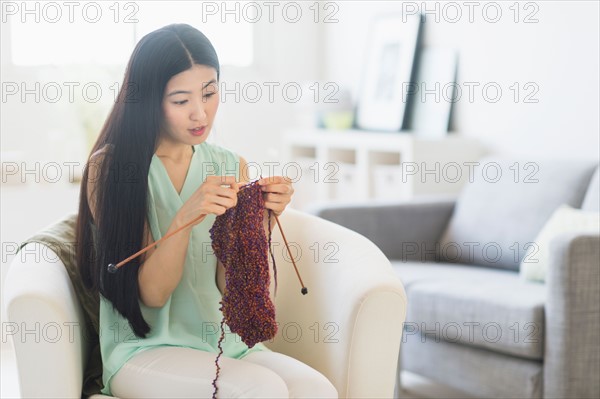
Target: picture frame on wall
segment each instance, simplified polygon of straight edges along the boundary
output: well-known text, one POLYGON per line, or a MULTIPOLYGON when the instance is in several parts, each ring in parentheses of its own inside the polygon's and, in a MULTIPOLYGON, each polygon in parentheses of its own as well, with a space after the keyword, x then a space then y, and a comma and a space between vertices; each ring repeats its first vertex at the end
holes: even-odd
POLYGON ((356 127, 362 129, 384 131, 398 131, 403 129, 410 86, 414 79, 413 74, 415 60, 420 38, 422 19, 420 15, 391 14, 376 17, 371 26, 356 110, 356 127))

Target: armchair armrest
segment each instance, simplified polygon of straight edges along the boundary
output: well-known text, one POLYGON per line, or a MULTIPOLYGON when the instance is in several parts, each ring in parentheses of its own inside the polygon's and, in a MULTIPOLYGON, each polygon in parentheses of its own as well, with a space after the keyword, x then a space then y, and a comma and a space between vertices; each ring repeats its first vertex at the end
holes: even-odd
POLYGON ((286 251, 278 228, 274 231, 272 241, 274 245, 278 279, 278 288, 275 300, 279 330, 274 340, 265 344, 273 350, 284 353, 302 361, 323 373, 336 386, 340 398, 381 397, 392 398, 395 386, 397 361, 406 313, 407 298, 402 283, 394 274, 389 261, 375 245, 364 237, 348 229, 312 215, 289 209, 281 215, 280 220, 300 274, 308 290, 307 296, 300 293, 301 288, 292 263, 286 251))
POLYGON ((544 367, 544 397, 551 398, 575 397, 580 398, 597 398, 600 394, 600 383, 597 377, 600 373, 600 347, 598 343, 598 331, 600 331, 600 236, 592 234, 566 233, 552 240, 551 258, 547 281, 546 325, 544 367))
POLYGON ((451 198, 420 199, 408 202, 383 204, 329 205, 322 205, 311 208, 311 213, 355 231, 373 241, 389 259, 416 260, 426 260, 422 251, 434 249, 447 225, 455 207, 456 200, 451 198))
POLYGON ((80 398, 87 349, 83 338, 87 333, 82 311, 64 265, 54 251, 40 243, 28 243, 15 256, 6 277, 4 297, 8 320, 6 328, 7 333, 12 336, 16 357, 21 395, 25 398, 80 398))

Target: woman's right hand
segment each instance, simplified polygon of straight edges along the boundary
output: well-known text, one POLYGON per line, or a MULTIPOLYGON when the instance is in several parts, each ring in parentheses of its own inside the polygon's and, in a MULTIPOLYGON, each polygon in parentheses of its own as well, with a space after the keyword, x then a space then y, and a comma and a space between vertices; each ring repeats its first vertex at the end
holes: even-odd
POLYGON ((236 181, 234 176, 219 176, 209 175, 205 181, 182 206, 177 212, 176 217, 182 225, 186 224, 197 218, 199 219, 189 226, 194 226, 203 221, 207 214, 222 215, 229 208, 236 206, 237 202, 237 194, 239 190, 239 185, 236 181), (227 185, 230 187, 222 187, 222 185, 227 185))

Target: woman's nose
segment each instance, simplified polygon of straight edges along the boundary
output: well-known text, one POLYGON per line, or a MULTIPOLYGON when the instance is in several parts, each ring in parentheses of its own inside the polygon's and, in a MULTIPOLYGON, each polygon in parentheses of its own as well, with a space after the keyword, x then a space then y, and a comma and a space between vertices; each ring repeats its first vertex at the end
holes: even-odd
POLYGON ((194 103, 192 112, 190 116, 192 120, 202 120, 206 119, 206 109, 205 111, 206 104, 201 100, 194 103))

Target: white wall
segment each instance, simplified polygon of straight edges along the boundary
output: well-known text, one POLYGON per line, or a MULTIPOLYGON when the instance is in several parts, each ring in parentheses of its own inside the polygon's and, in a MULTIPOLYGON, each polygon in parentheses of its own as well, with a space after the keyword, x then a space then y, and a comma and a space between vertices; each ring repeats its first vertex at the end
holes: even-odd
MULTIPOLYGON (((283 92, 283 88, 285 84, 302 85, 308 82, 316 82, 322 74, 323 65, 321 27, 306 17, 296 24, 286 22, 280 18, 273 23, 257 23, 255 33, 256 65, 251 68, 243 69, 225 66, 222 71, 222 79, 227 82, 227 89, 233 89, 235 82, 239 82, 241 87, 249 88, 245 96, 242 88, 241 100, 236 102, 232 95, 221 93, 221 97, 226 96, 218 111, 216 131, 212 134, 216 142, 238 152, 248 160, 260 163, 279 159, 281 130, 295 126, 297 104, 287 100, 283 92), (259 101, 253 102, 254 95, 253 84, 262 88, 262 95, 259 101), (278 84, 274 90, 273 100, 269 100, 268 84, 278 84)), ((303 99, 310 94, 303 92, 303 99)), ((290 95, 294 95, 294 91, 290 88, 290 95)), ((306 13, 307 4, 303 4, 306 13)))
MULTIPOLYGON (((459 65, 457 82, 479 82, 482 86, 489 82, 498 82, 504 93, 497 103, 487 102, 480 91, 475 91, 474 102, 470 103, 465 96, 455 104, 453 130, 458 134, 480 138, 495 151, 530 156, 553 157, 584 157, 598 159, 599 144, 599 25, 599 3, 592 1, 533 1, 539 8, 535 15, 539 23, 514 23, 514 11, 508 8, 515 2, 496 2, 501 5, 502 16, 498 23, 485 22, 482 12, 485 3, 479 2, 473 13, 474 23, 469 22, 469 9, 464 2, 455 2, 462 12, 462 18, 454 24, 448 20, 456 18, 452 9, 444 2, 390 2, 363 1, 339 3, 338 23, 325 25, 326 53, 326 79, 352 86, 354 95, 358 96, 364 56, 368 38, 369 22, 375 15, 401 11, 408 8, 408 3, 424 12, 428 10, 439 10, 439 22, 435 21, 436 15, 427 13, 423 41, 424 46, 443 46, 457 49, 459 53, 459 65), (539 88, 537 104, 514 103, 510 87, 515 82, 535 82, 539 88)), ((521 2, 519 20, 535 10, 521 2)), ((493 9, 488 8, 487 19, 494 19, 493 9)))
MULTIPOLYGON (((256 65, 246 69, 224 67, 221 75, 230 88, 237 81, 243 86, 253 82, 264 88, 262 99, 257 104, 243 99, 237 103, 231 96, 220 106, 217 123, 212 139, 257 162, 278 158, 279 137, 282 129, 295 124, 299 107, 283 99, 280 87, 289 82, 333 82, 342 87, 349 87, 357 99, 371 19, 377 14, 402 11, 402 3, 417 7, 422 11, 438 8, 441 19, 436 23, 434 15, 428 13, 424 33, 424 45, 453 47, 459 51, 458 82, 498 83, 504 94, 498 103, 490 103, 483 98, 481 86, 475 92, 474 102, 470 103, 465 95, 455 104, 452 129, 458 134, 480 138, 495 150, 527 155, 598 157, 599 137, 598 107, 599 61, 598 3, 589 1, 573 2, 556 1, 534 2, 539 8, 535 16, 540 22, 532 24, 514 23, 514 12, 509 8, 514 2, 500 2, 503 14, 499 23, 485 22, 482 14, 483 2, 475 8, 474 23, 469 22, 465 2, 457 2, 463 14, 459 22, 451 23, 442 17, 451 11, 444 2, 426 2, 370 1, 340 1, 334 16, 340 22, 324 24, 312 22, 311 2, 302 5, 305 15, 299 23, 288 23, 278 13, 273 24, 263 18, 256 26, 256 65), (533 81, 539 88, 537 104, 514 103, 509 86, 518 81, 524 95, 523 84, 533 81), (279 82, 274 102, 268 101, 265 82, 279 82)), ((68 103, 56 104, 8 101, 2 104, 2 150, 22 150, 35 159, 80 159, 82 155, 69 147, 81 148, 85 146, 80 119, 83 111, 68 103)), ((71 70, 48 67, 36 68, 12 67, 7 61, 9 35, 8 24, 2 24, 2 81, 27 82, 99 81, 104 87, 122 80, 123 68, 71 70)), ((91 110, 98 127, 106 116, 110 104, 104 103, 91 110)), ((530 11, 521 4, 521 20, 530 11)))

